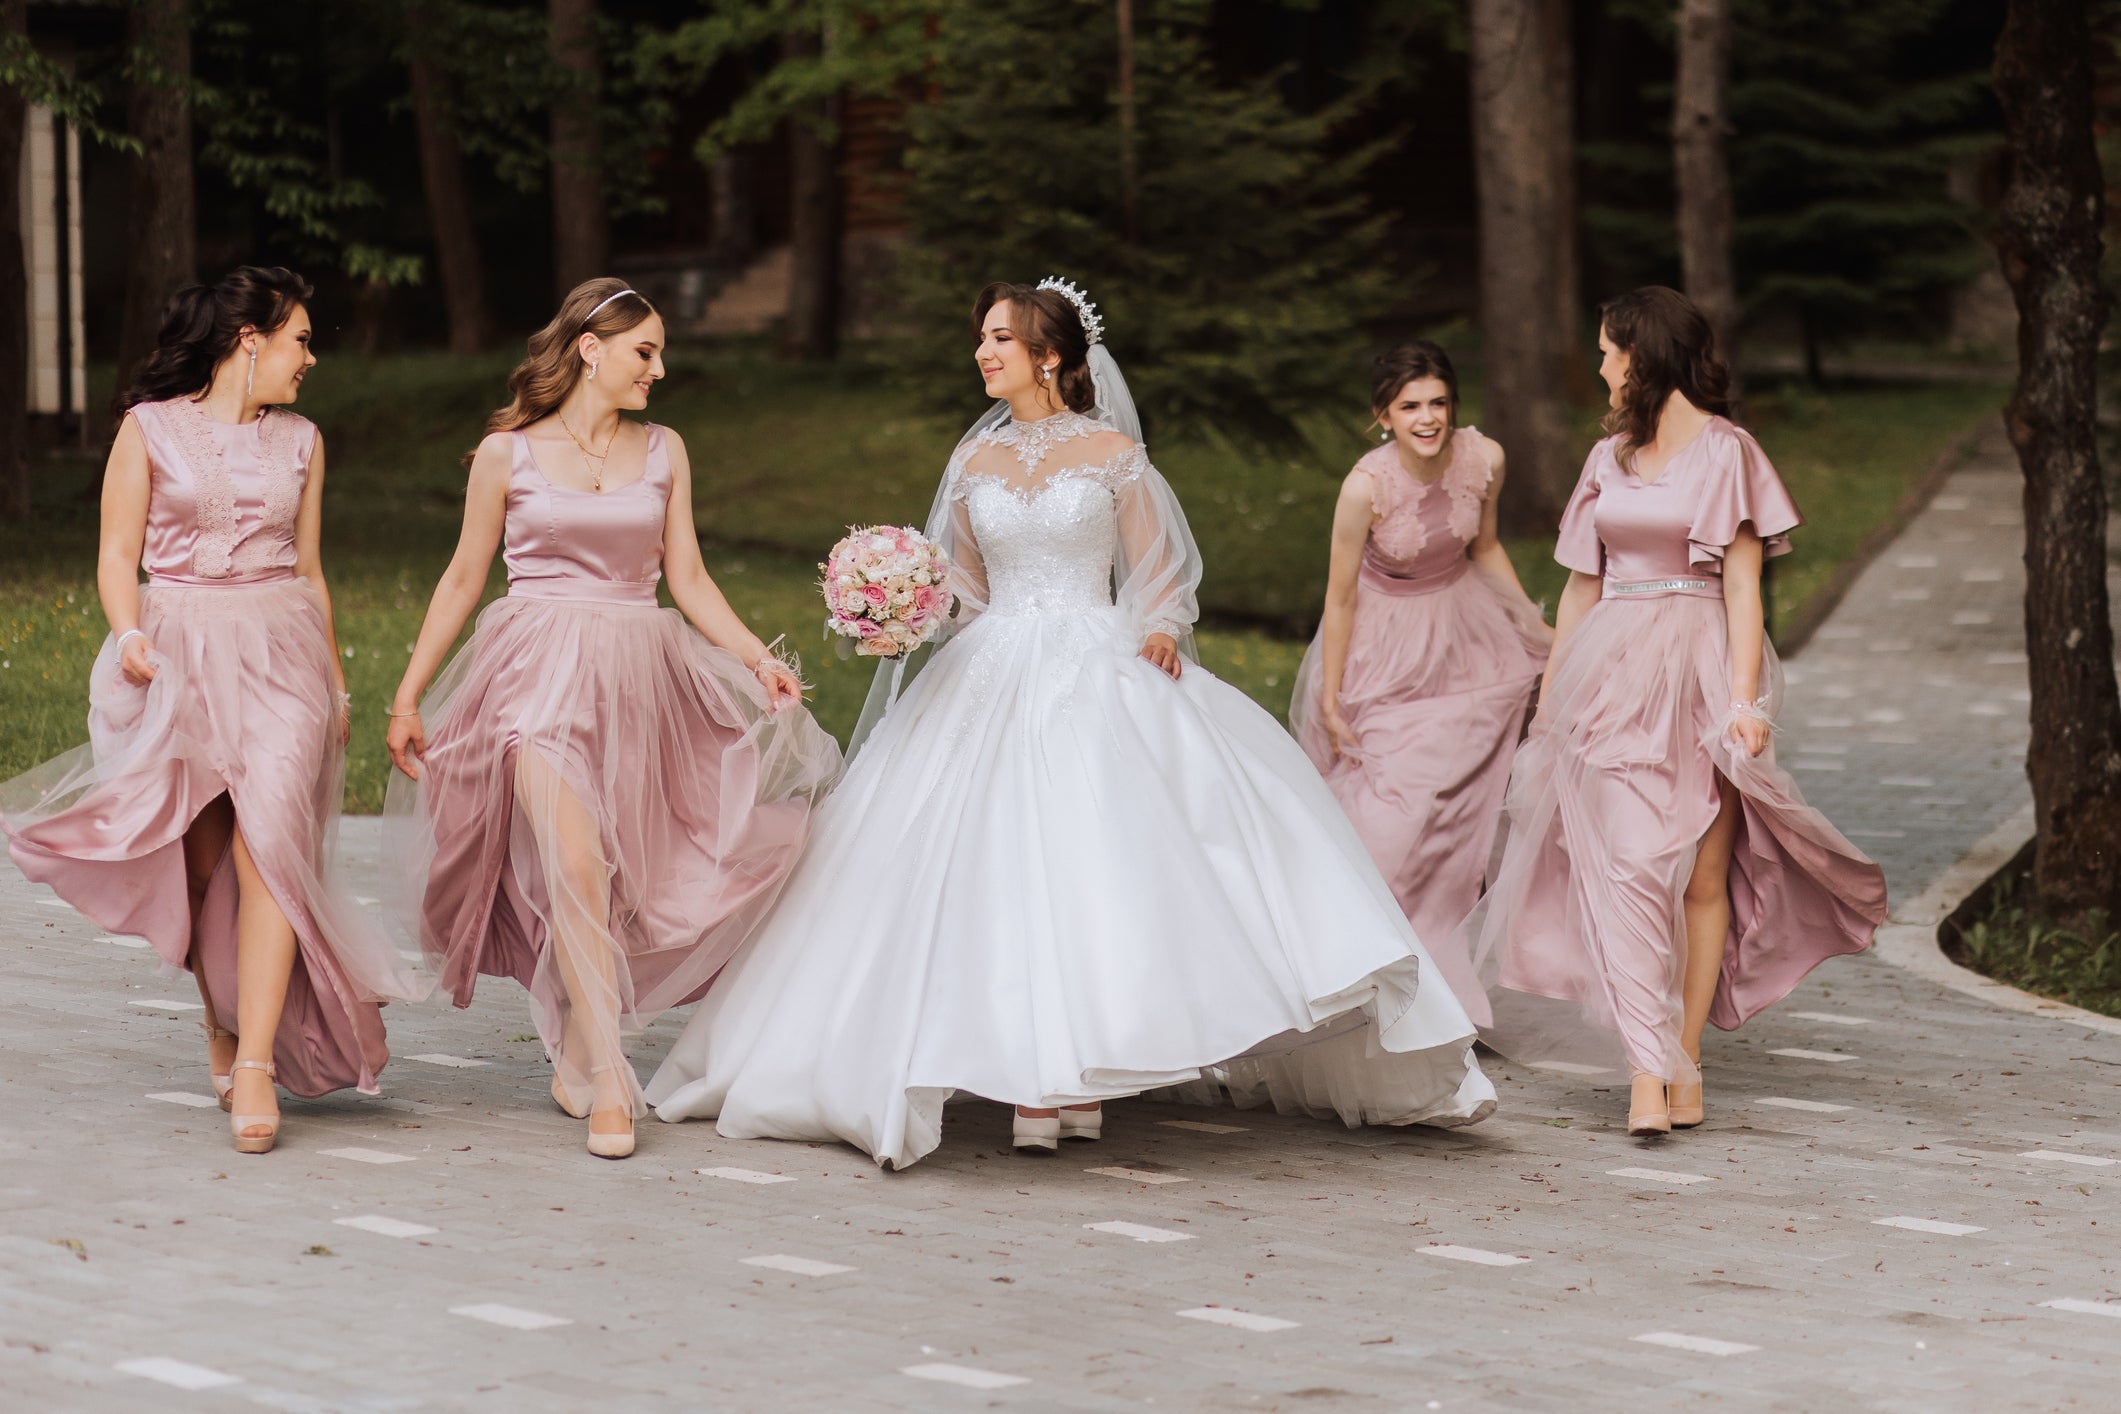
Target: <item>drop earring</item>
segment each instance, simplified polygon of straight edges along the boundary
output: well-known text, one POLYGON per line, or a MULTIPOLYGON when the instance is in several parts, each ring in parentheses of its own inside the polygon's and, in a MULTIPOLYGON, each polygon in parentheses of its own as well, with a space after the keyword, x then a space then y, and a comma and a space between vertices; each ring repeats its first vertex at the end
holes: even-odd
POLYGON ((598 361, 591 361, 588 365, 587 378, 592 381, 596 378, 598 369, 600 365, 598 361))
POLYGON ((248 374, 246 382, 246 398, 254 395, 255 376, 257 360, 257 354, 254 348, 250 353, 248 374))

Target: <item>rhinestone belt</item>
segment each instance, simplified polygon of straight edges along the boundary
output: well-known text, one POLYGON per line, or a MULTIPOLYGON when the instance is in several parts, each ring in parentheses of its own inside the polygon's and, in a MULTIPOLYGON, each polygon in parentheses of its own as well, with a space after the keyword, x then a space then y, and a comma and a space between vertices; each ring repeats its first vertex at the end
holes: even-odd
POLYGON ((1621 584, 1608 584, 1607 592, 1614 595, 1622 595, 1707 589, 1712 587, 1711 580, 1699 578, 1674 578, 1659 580, 1621 584))

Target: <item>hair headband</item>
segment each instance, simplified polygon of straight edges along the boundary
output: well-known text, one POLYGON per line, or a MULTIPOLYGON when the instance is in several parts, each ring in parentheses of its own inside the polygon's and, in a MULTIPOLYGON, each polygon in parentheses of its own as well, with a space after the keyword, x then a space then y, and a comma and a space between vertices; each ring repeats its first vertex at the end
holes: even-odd
MULTIPOLYGON (((630 295, 640 298, 646 303, 645 297, 639 296, 637 292, 630 288, 625 288, 608 296, 591 309, 582 321, 584 328, 605 307, 617 299, 630 295)), ((651 303, 650 308, 654 309, 651 303)))

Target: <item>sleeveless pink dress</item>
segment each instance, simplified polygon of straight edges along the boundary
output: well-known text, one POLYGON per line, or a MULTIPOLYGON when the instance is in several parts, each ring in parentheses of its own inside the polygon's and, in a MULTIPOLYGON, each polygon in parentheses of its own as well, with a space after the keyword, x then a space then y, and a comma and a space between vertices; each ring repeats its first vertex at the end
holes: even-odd
POLYGON ((296 575, 295 527, 317 431, 305 418, 275 408, 250 425, 219 424, 188 399, 136 405, 129 413, 146 441, 151 473, 140 625, 150 639, 157 676, 144 687, 123 677, 115 640, 107 640, 90 674, 89 742, 0 788, 0 816, 17 866, 113 933, 144 937, 170 971, 185 968, 194 950, 221 1025, 236 1026, 236 877, 231 850, 216 869, 195 932, 192 923, 181 839, 202 809, 226 793, 265 882, 295 930, 299 948, 273 1053, 281 1085, 308 1097, 351 1086, 373 1093, 388 1055, 378 1001, 416 995, 421 988, 389 940, 338 885, 331 865, 344 776, 337 689, 323 603, 308 579, 296 575))
POLYGON ((1375 519, 1365 545, 1341 690, 1341 714, 1359 741, 1355 757, 1337 756, 1321 719, 1322 639, 1314 638, 1299 671, 1290 713, 1292 728, 1350 819, 1449 984, 1476 1023, 1488 1020, 1487 998, 1456 931, 1481 894, 1496 834, 1504 788, 1552 636, 1518 595, 1491 582, 1469 559, 1492 473, 1477 429, 1455 430, 1443 476, 1431 484, 1414 479, 1391 443, 1373 449, 1355 464, 1371 481, 1375 519))
MULTIPOLYGON (((1623 1081, 1622 1068, 1685 1083, 1698 1073, 1680 1043, 1685 947, 1683 896, 1698 844, 1719 811, 1718 776, 1737 788, 1741 812, 1730 877, 1731 925, 1710 1020, 1728 1030, 1784 996, 1825 958, 1863 950, 1887 915, 1883 873, 1804 800, 1770 748, 1754 759, 1729 739, 1731 683, 1721 557, 1742 526, 1752 526, 1769 556, 1785 553, 1801 518, 1772 466, 1752 436, 1718 416, 1647 485, 1619 463, 1612 438, 1594 447, 1562 523, 1555 557, 1573 571, 1604 576, 1604 594, 1561 646, 1530 735, 1518 754, 1506 800, 1507 845, 1494 884, 1466 925, 1476 963, 1493 984, 1491 1041, 1506 1054, 1623 1081)), ((1764 646, 1759 684, 1771 714, 1780 708, 1784 681, 1772 646, 1764 646)))
MULTIPOLYGON (((479 974, 512 977, 531 991, 533 1014, 564 1087, 583 1104, 590 1098, 590 1068, 607 1063, 569 1039, 568 993, 553 946, 556 920, 579 933, 581 981, 609 989, 623 1030, 645 1028, 662 1010, 696 1000, 772 902, 807 838, 811 807, 838 773, 838 745, 799 707, 771 714, 755 675, 656 601, 672 472, 663 428, 650 424, 644 475, 600 494, 553 484, 537 469, 527 438, 515 433, 504 532, 509 595, 493 603, 421 705, 428 742, 419 783, 393 772, 386 804, 386 844, 400 908, 456 1005, 469 1006, 479 974), (568 842, 547 860, 540 842, 568 842)), ((598 1053, 615 1063, 616 1036, 597 1036, 598 1053)), ((622 1079, 643 1112, 631 1070, 622 1079)))

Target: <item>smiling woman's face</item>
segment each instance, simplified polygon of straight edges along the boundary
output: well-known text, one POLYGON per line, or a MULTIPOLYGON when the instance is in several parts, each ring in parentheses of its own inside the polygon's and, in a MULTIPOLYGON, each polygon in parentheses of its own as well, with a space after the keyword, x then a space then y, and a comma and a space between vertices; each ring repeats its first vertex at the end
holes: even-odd
MULTIPOLYGON (((1011 400, 1026 395, 1041 386, 1037 368, 1028 346, 1011 326, 1012 305, 1003 300, 992 307, 984 318, 975 356, 986 394, 994 399, 1011 400)), ((1058 362, 1057 357, 1049 353, 1045 360, 1049 368, 1058 362)))
MULTIPOLYGON (((311 349, 313 335, 310 317, 306 307, 298 304, 279 328, 271 332, 244 336, 256 353, 255 371, 239 363, 251 396, 259 405, 284 405, 296 401, 303 378, 317 361, 311 349)), ((248 361, 240 343, 235 358, 248 361)))
POLYGON ((1453 423, 1452 399, 1448 385, 1439 377, 1423 377, 1410 380, 1402 386, 1382 414, 1382 422, 1406 454, 1423 459, 1437 457, 1448 446, 1453 423))
POLYGON ((637 410, 646 408, 653 384, 666 375, 662 354, 665 344, 665 327, 659 315, 652 313, 632 328, 604 339, 585 333, 580 342, 585 365, 593 365, 596 371, 592 378, 585 367, 585 380, 612 399, 620 409, 637 410))

